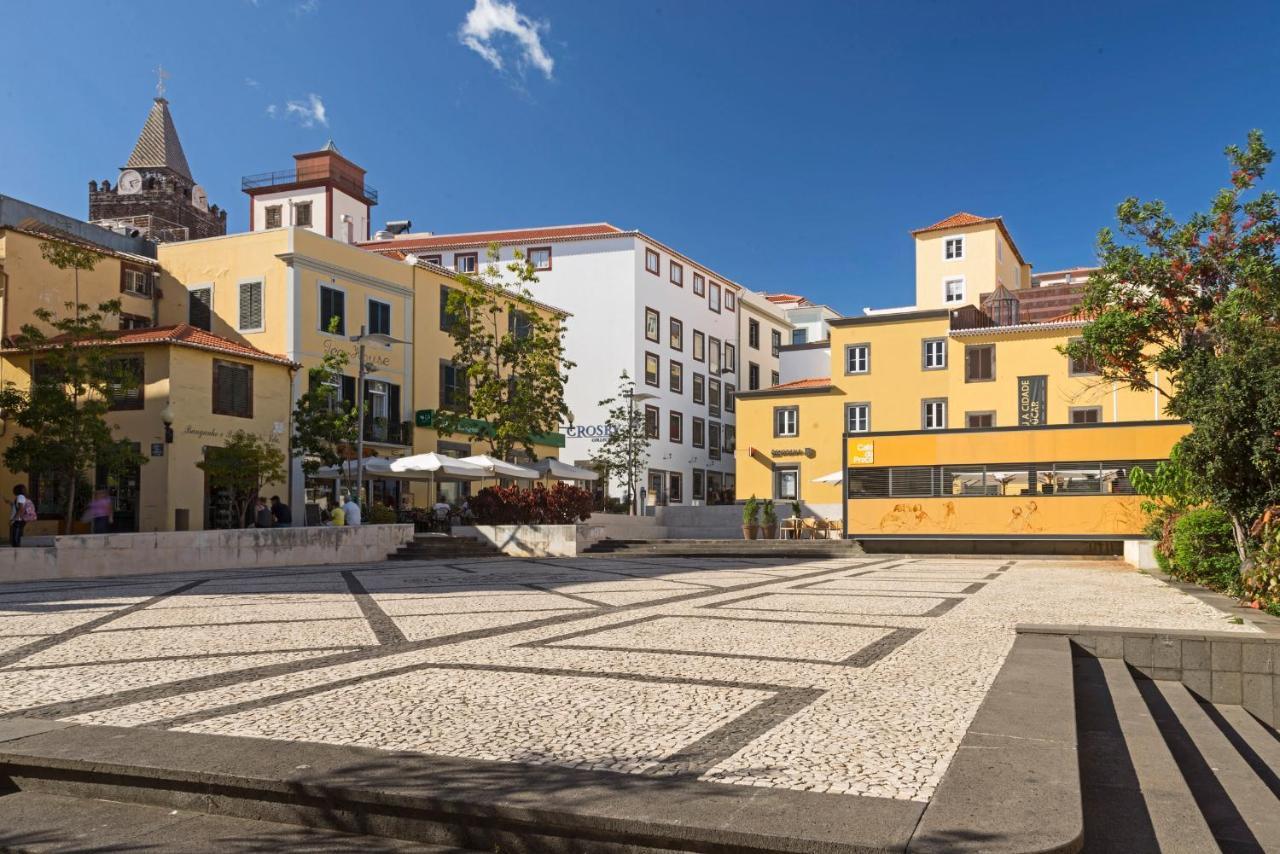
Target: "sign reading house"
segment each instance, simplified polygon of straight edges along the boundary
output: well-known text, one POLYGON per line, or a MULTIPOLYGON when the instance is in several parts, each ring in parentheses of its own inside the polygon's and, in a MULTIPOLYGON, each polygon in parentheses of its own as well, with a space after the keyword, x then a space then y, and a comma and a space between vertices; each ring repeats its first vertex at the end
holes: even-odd
POLYGON ((1047 375, 1035 375, 1018 377, 1018 426, 1039 426, 1046 423, 1047 403, 1047 375))

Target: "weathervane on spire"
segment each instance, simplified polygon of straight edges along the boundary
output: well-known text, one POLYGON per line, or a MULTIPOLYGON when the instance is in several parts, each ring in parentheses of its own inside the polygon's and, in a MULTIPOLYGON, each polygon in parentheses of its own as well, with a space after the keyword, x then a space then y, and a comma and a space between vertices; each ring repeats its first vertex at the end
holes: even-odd
POLYGON ((165 80, 172 76, 163 67, 162 65, 158 65, 155 71, 157 75, 157 80, 156 89, 158 98, 163 98, 165 93, 165 80))

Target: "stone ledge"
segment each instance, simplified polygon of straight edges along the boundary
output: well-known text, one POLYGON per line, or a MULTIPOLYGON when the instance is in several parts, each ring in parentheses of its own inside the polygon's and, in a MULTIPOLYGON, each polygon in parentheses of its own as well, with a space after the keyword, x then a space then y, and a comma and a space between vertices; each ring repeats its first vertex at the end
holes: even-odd
POLYGON ((910 854, 940 854, 944 852, 1004 852, 1011 854, 1038 852, 1077 852, 1082 848, 1084 827, 1077 750, 1071 652, 1067 638, 1028 635, 1019 637, 970 726, 906 850, 910 854))
POLYGON ((530 852, 633 852, 662 849, 709 852, 778 852, 782 854, 862 854, 903 851, 925 805, 918 802, 710 783, 684 777, 667 778, 384 751, 367 748, 118 727, 82 725, 0 743, 0 772, 23 790, 142 803, 270 821, 283 821, 339 829, 355 821, 366 833, 483 850, 520 850, 530 852))

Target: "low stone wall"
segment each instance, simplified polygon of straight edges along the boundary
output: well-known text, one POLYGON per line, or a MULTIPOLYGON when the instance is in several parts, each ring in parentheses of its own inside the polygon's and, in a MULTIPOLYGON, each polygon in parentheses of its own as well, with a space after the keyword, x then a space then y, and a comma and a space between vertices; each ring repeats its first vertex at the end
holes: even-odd
POLYGON ((596 525, 596 530, 589 524, 547 525, 490 525, 456 526, 451 529, 451 535, 474 539, 492 544, 508 555, 522 557, 575 557, 596 540, 603 538, 604 534, 596 525))
POLYGON ((1192 632, 1085 626, 1019 625, 1016 630, 1019 636, 1044 635, 1064 636, 1081 649, 1097 658, 1121 659, 1136 671, 1153 680, 1179 681, 1198 696, 1212 703, 1240 705, 1260 720, 1274 728, 1280 719, 1280 637, 1256 632, 1192 632))
POLYGON ((309 527, 56 536, 51 545, 0 549, 0 582, 110 577, 176 572, 369 562, 382 560, 413 537, 413 525, 394 524, 345 527, 309 527))

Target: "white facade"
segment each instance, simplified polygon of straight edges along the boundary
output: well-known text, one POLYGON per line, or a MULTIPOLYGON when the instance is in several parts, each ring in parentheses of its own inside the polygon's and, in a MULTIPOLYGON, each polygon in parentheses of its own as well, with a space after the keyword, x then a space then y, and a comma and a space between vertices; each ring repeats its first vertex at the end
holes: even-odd
POLYGON ((369 206, 366 202, 356 199, 339 189, 313 186, 256 194, 251 197, 251 231, 267 230, 269 226, 269 208, 278 208, 280 215, 279 227, 302 227, 315 233, 346 243, 360 242, 368 239, 369 219, 369 206), (305 205, 310 205, 310 224, 299 225, 299 208, 305 205))
MULTIPOLYGON (((648 503, 706 503, 709 490, 732 488, 736 418, 730 397, 741 385, 738 299, 742 288, 638 232, 619 232, 597 236, 556 239, 533 231, 528 237, 501 240, 498 268, 511 261, 515 251, 550 247, 550 267, 538 272, 539 283, 530 288, 537 299, 567 310, 566 357, 573 362, 565 397, 574 421, 561 427, 567 442, 560 459, 585 465, 603 434, 608 409, 599 402, 616 394, 623 370, 636 381, 637 409, 656 408, 658 438, 652 440, 648 465, 642 481, 648 503), (646 334, 649 312, 657 313, 656 341, 646 334), (646 361, 657 357, 656 385, 646 374, 646 361), (712 373, 712 349, 719 345, 720 373, 712 373), (647 252, 657 253, 657 274, 646 267, 647 252), (694 403, 695 382, 702 384, 702 403, 694 403), (701 447, 695 445, 695 419, 700 419, 701 447), (701 335, 701 358, 696 358, 694 338, 701 335), (681 382, 672 380, 672 363, 678 364, 681 382), (701 278, 702 295, 695 294, 695 276, 701 278), (719 386, 718 415, 711 394, 719 386), (673 283, 672 263, 683 285, 673 283), (711 437, 718 434, 718 451, 711 448, 711 437), (712 310, 715 293, 719 293, 719 311, 712 310), (678 325, 678 341, 673 335, 673 319, 678 325), (673 412, 679 419, 679 429, 674 429, 673 412)), ((473 254, 481 270, 488 262, 484 235, 444 235, 427 238, 406 234, 402 239, 365 244, 367 249, 404 245, 404 251, 455 269, 473 254)), ((611 482, 610 493, 619 497, 624 491, 611 482)))
POLYGON ((790 343, 794 328, 783 312, 758 293, 746 292, 740 301, 742 307, 739 332, 741 344, 741 386, 743 390, 752 391, 766 388, 786 380, 780 377, 782 369, 780 355, 784 347, 790 343))

